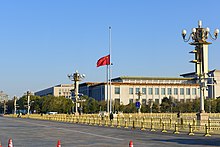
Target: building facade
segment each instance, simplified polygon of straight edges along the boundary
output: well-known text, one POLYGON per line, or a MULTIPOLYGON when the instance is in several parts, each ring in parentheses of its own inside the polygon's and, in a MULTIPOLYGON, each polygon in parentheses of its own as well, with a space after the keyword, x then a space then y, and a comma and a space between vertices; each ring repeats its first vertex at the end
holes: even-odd
MULTIPOLYGON (((220 70, 213 70, 208 72, 208 76, 206 80, 207 80, 207 85, 205 85, 207 94, 205 94, 209 96, 205 98, 214 98, 212 99, 220 98, 220 70)), ((181 76, 185 78, 192 78, 193 81, 195 81, 195 83, 198 83, 198 80, 196 75, 195 72, 190 73, 182 74, 181 76)))
POLYGON ((208 79, 208 83, 207 85, 209 90, 208 91, 209 98, 220 98, 220 70, 214 70, 209 72, 210 78, 208 79))
MULTIPOLYGON (((134 103, 138 101, 138 95, 139 91, 141 94, 140 98, 140 102, 143 104, 147 104, 149 101, 153 101, 157 103, 161 103, 163 98, 166 97, 171 97, 176 101, 189 101, 195 99, 199 97, 199 89, 198 91, 199 85, 191 78, 166 78, 140 77, 120 77, 112 79, 111 88, 111 90, 110 89, 110 87, 108 87, 108 91, 110 91, 111 91, 111 95, 112 100, 121 104, 126 105, 130 103, 134 103)), ((80 92, 84 94, 94 98, 97 100, 107 100, 107 89, 107 84, 105 83, 82 83, 84 84, 80 84, 80 92)), ((109 96, 110 98, 110 93, 109 96)))
POLYGON ((43 90, 41 90, 37 92, 35 92, 35 95, 40 96, 45 96, 49 95, 58 96, 63 96, 67 98, 71 98, 71 90, 75 89, 74 88, 74 85, 72 84, 59 84, 61 85, 57 85, 43 90))
MULTIPOLYGON (((156 77, 133 77, 123 76, 112 79, 111 86, 107 86, 107 82, 87 82, 79 84, 79 92, 90 97, 94 98, 99 101, 105 100, 106 102, 107 97, 111 97, 112 101, 125 105, 139 101, 143 104, 148 104, 149 100, 160 104, 164 97, 171 98, 175 101, 180 101, 184 102, 193 100, 200 97, 199 89, 200 87, 197 79, 196 78, 195 73, 187 73, 180 75, 184 78, 178 78, 156 77), (111 95, 107 96, 107 91, 111 91, 111 95), (140 91, 141 96, 137 95, 140 91)), ((59 96, 63 96, 67 98, 71 98, 71 92, 74 88, 74 84, 62 84, 52 87, 36 92, 35 91, 35 95, 42 96, 48 95, 59 96)), ((220 97, 220 70, 214 70, 209 72, 209 75, 207 87, 208 98, 215 98, 220 97)))

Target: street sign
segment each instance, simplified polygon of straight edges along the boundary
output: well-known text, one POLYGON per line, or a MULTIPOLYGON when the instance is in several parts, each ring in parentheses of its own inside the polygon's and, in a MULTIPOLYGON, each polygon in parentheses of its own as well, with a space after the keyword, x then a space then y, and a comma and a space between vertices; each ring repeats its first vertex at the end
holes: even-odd
POLYGON ((140 102, 136 102, 135 104, 136 108, 140 108, 140 102))

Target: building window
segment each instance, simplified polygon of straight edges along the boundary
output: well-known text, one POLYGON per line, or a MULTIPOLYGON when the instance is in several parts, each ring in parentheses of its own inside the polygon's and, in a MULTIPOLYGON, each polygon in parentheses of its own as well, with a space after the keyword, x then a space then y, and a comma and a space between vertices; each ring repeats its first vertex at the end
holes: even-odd
POLYGON ((194 88, 192 90, 192 95, 196 95, 197 93, 196 89, 197 90, 198 89, 194 88))
POLYGON ((178 95, 178 88, 174 88, 174 95, 178 95))
POLYGON ((146 99, 142 99, 142 104, 146 105, 144 104, 146 104, 146 99))
POLYGON ((115 94, 120 94, 120 87, 115 87, 115 94))
POLYGON ((155 88, 155 95, 159 95, 159 88, 155 88))
POLYGON ((161 88, 161 95, 166 95, 166 89, 165 88, 161 88))
POLYGON ((153 95, 153 88, 148 88, 148 95, 153 95))
POLYGON ((129 104, 132 104, 133 103, 133 99, 129 99, 129 104))
POLYGON ((172 95, 172 89, 170 88, 169 87, 167 93, 168 91, 168 95, 172 95))
POLYGON ((133 94, 133 88, 129 88, 129 94, 133 94))
POLYGON ((136 88, 135 90, 136 94, 138 94, 140 90, 140 88, 136 88))
POLYGON ((184 95, 184 88, 180 88, 180 95, 184 95))
POLYGON ((142 94, 146 95, 146 88, 142 88, 142 94))
POLYGON ((186 95, 190 95, 190 88, 186 88, 186 95))

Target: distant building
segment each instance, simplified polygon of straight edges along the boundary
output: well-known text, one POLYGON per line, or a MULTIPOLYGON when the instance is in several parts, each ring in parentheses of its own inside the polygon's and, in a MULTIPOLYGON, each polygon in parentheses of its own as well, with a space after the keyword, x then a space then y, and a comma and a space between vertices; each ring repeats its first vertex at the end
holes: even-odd
POLYGON ((35 92, 35 95, 40 96, 45 96, 49 95, 58 96, 63 96, 67 98, 71 98, 71 91, 74 87, 74 85, 72 84, 62 84, 58 85, 42 90, 35 92))
POLYGON ((1 103, 5 101, 3 100, 8 101, 9 96, 6 94, 2 92, 4 91, 0 91, 0 101, 1 103))
MULTIPOLYGON (((118 103, 126 105, 130 103, 135 103, 138 99, 138 94, 137 94, 140 90, 141 94, 141 103, 148 103, 148 101, 153 101, 157 103, 161 103, 163 98, 166 97, 171 97, 176 101, 190 101, 199 97, 199 84, 196 83, 193 79, 194 78, 174 78, 152 77, 129 77, 123 76, 116 78, 112 79, 111 90, 111 96, 112 100, 118 103)), ((84 83, 80 84, 80 92, 84 94, 94 98, 97 100, 107 100, 107 85, 104 81, 104 83, 84 83)))

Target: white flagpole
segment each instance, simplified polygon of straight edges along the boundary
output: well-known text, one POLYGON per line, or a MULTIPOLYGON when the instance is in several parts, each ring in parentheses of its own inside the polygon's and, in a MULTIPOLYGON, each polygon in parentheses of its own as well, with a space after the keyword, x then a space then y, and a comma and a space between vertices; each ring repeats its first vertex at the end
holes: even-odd
POLYGON ((106 73, 106 77, 107 89, 107 111, 109 114, 109 81, 108 83, 109 79, 108 81, 109 76, 108 72, 109 68, 107 67, 110 65, 107 65, 106 73))
POLYGON ((109 72, 109 77, 110 91, 109 100, 110 98, 110 114, 112 111, 112 100, 111 96, 112 92, 111 87, 111 63, 112 65, 111 60, 111 27, 109 27, 109 51, 110 59, 109 72))

